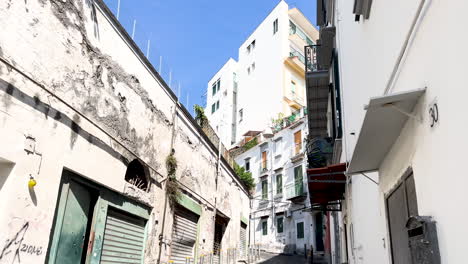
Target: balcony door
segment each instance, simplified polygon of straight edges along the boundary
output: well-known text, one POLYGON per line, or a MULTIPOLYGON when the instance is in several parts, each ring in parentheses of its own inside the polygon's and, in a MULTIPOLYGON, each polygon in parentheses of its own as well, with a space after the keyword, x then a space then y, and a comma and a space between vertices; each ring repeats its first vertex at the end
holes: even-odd
POLYGON ((301 130, 300 130, 294 133, 294 141, 295 149, 294 153, 295 155, 299 154, 302 148, 302 141, 301 130))
POLYGON ((304 193, 303 186, 303 180, 302 169, 302 165, 301 165, 294 168, 295 189, 296 196, 297 195, 301 195, 304 193))

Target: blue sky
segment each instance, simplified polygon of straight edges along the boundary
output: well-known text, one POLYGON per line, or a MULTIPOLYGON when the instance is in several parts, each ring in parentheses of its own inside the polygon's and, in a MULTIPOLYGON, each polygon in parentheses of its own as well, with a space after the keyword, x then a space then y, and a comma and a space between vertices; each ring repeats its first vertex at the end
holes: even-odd
MULTIPOLYGON (((161 74, 168 84, 169 82, 169 72, 172 72, 171 88, 178 94, 178 87, 180 82, 180 100, 193 114, 193 104, 204 105, 204 95, 206 91, 207 82, 226 61, 230 57, 237 59, 238 47, 277 4, 280 0, 137 0, 121 0, 119 20, 131 36, 134 22, 136 19, 135 41, 142 51, 146 54, 148 39, 151 42, 149 58, 155 68, 159 69, 160 56, 162 56, 162 67, 161 74), (187 106, 187 94, 189 98, 189 105, 187 106)), ((309 18, 311 22, 315 24, 315 14, 316 0, 285 0, 292 7, 297 7, 309 18)), ((117 0, 103 0, 116 15, 117 9, 117 0)))

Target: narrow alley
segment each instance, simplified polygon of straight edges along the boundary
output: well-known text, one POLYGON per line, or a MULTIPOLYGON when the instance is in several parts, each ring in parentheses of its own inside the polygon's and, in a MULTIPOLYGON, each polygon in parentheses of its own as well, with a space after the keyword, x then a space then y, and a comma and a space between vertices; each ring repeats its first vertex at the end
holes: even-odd
POLYGON ((312 264, 466 264, 468 226, 459 223, 468 217, 463 207, 468 179, 459 165, 465 163, 468 127, 464 106, 468 97, 466 78, 468 0, 276 0, 272 1, 102 0, 0 0, 0 211, 0 264, 312 264))

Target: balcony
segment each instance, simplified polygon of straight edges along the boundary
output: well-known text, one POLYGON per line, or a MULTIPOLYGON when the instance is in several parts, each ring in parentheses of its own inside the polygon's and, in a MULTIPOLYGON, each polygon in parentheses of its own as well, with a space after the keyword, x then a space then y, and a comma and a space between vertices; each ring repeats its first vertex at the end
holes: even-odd
POLYGON ((295 144, 291 150, 291 162, 297 162, 303 159, 304 158, 304 154, 303 145, 302 143, 295 143, 295 144))
POLYGON ((308 117, 309 133, 309 137, 313 138, 316 137, 323 137, 327 136, 327 117, 329 94, 329 86, 330 80, 329 69, 321 65, 318 60, 319 52, 319 45, 305 46, 306 62, 305 70, 306 72, 306 84, 307 102, 309 113, 308 117))
POLYGON ((307 197, 307 193, 305 190, 303 182, 302 181, 290 184, 289 184, 284 187, 286 200, 289 200, 294 203, 302 203, 307 197))
POLYGON ((292 49, 290 52, 289 57, 285 59, 285 64, 290 67, 295 71, 302 76, 304 76, 304 69, 306 61, 306 58, 301 53, 296 50, 292 49))
POLYGON ((267 161, 269 160, 265 160, 261 161, 259 168, 259 177, 261 177, 268 173, 270 168, 270 162, 267 161))
POLYGON ((285 96, 284 95, 284 99, 288 104, 289 106, 294 108, 297 109, 301 109, 303 106, 304 108, 305 101, 304 103, 304 98, 300 96, 296 93, 292 91, 285 96))

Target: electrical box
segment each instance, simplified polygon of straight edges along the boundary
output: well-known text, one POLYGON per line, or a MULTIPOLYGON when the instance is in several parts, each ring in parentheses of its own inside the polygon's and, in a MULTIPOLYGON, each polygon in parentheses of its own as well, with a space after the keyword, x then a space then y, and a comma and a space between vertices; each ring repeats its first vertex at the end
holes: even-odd
POLYGON ((408 219, 406 226, 408 234, 409 244, 410 251, 413 264, 439 264, 441 263, 438 243, 438 239, 436 226, 436 222, 429 216, 413 216, 408 219))

